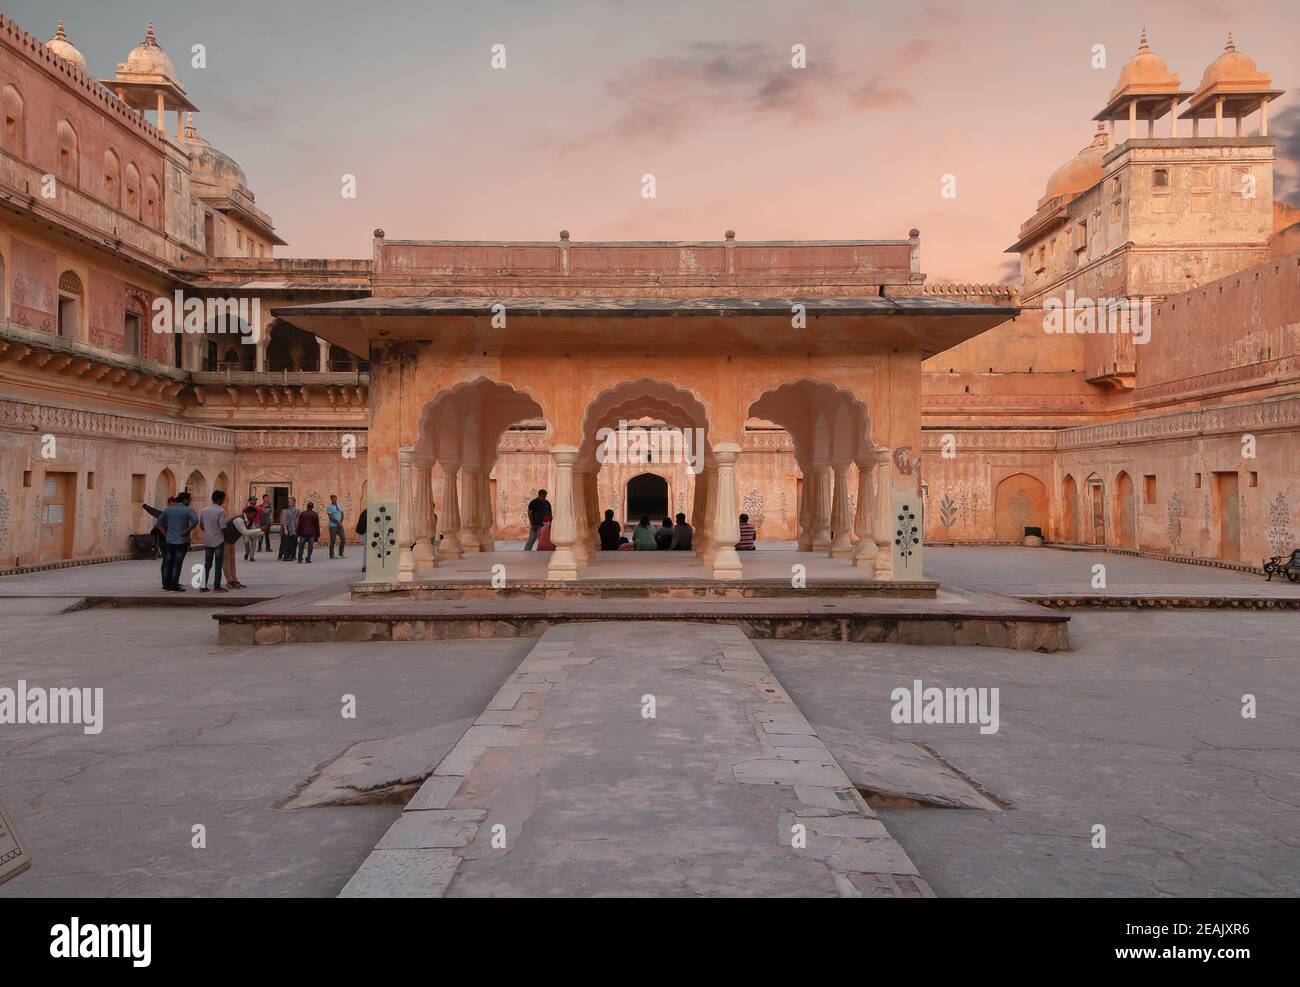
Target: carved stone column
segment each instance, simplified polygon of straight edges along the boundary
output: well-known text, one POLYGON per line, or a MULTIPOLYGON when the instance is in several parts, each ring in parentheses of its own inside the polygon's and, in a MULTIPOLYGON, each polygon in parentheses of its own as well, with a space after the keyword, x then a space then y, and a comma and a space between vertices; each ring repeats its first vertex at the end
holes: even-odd
POLYGON ((740 535, 737 511, 735 464, 741 450, 738 443, 719 443, 713 447, 717 466, 717 491, 714 510, 712 561, 712 575, 714 579, 727 580, 739 580, 743 573, 741 562, 735 547, 740 535))
POLYGON ((574 553, 578 566, 585 567, 590 561, 592 552, 589 541, 590 523, 589 519, 587 473, 574 471, 573 489, 575 532, 574 553))
POLYGON ((574 550, 576 536, 575 519, 575 504, 573 490, 573 468, 578 456, 578 449, 574 446, 554 446, 551 451, 556 467, 556 478, 551 529, 551 537, 556 547, 548 567, 547 578, 557 580, 572 581, 577 579, 577 561, 574 550))
POLYGON ((461 522, 457 484, 457 474, 460 464, 454 460, 444 460, 440 462, 443 472, 443 538, 439 545, 439 554, 450 559, 463 559, 463 551, 460 539, 461 522))
POLYGON ((701 521, 704 516, 706 492, 704 482, 703 464, 699 473, 693 474, 693 493, 690 511, 687 521, 693 526, 694 536, 692 547, 693 552, 698 556, 703 552, 703 541, 701 531, 702 525, 701 521))
POLYGON ((834 489, 832 499, 831 519, 832 537, 829 554, 832 558, 851 558, 853 554, 853 546, 850 531, 851 520, 848 507, 848 462, 834 464, 833 469, 834 489))
POLYGON ((402 582, 411 582, 415 577, 416 563, 413 548, 419 523, 414 507, 411 450, 403 449, 399 451, 399 475, 398 550, 397 581, 402 582))
POLYGON ((491 496, 491 489, 489 471, 485 469, 479 473, 479 492, 480 504, 478 517, 479 548, 480 552, 490 552, 495 550, 495 543, 493 531, 494 517, 491 496))
POLYGON ((855 461, 858 468, 858 489, 854 525, 854 532, 858 539, 857 545, 852 557, 854 567, 865 567, 868 571, 864 574, 869 578, 874 578, 874 565, 878 550, 874 537, 874 528, 877 518, 873 480, 874 460, 870 457, 863 457, 855 461))
POLYGON ((714 557, 715 542, 713 521, 717 496, 717 460, 705 466, 699 478, 704 484, 703 509, 701 515, 694 520, 694 538, 698 548, 698 554, 701 561, 711 565, 714 557))
POLYGON ((482 474, 479 464, 466 463, 461 466, 461 481, 463 505, 461 521, 460 544, 463 553, 472 554, 480 551, 480 526, 481 494, 479 488, 479 481, 482 474))
POLYGON ((813 513, 813 550, 817 552, 828 552, 831 545, 832 468, 828 465, 815 466, 813 470, 817 477, 814 498, 811 503, 811 509, 813 513))
POLYGON ((600 503, 598 481, 598 468, 583 474, 586 487, 590 529, 588 539, 594 558, 599 558, 598 524, 599 520, 603 520, 603 511, 600 503))
POLYGON ((414 516, 413 533, 416 539, 412 550, 415 563, 415 578, 426 578, 437 564, 437 559, 432 542, 436 529, 436 516, 433 510, 431 464, 413 464, 411 475, 413 488, 412 493, 412 512, 414 516))
POLYGON ((797 507, 797 550, 801 552, 811 552, 813 545, 813 511, 811 506, 815 499, 817 472, 810 468, 805 472, 797 507))
POLYGON ((874 537, 878 549, 876 559, 874 579, 893 579, 893 557, 892 548, 895 528, 892 511, 890 450, 882 447, 877 452, 874 472, 875 476, 876 522, 874 537))

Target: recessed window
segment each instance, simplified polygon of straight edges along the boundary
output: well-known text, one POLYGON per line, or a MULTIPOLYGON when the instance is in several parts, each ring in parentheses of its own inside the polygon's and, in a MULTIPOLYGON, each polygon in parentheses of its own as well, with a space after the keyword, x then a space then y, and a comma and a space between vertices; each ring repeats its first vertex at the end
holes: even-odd
POLYGON ((132 502, 137 503, 143 503, 145 498, 145 492, 146 474, 132 474, 131 481, 131 494, 132 502))
POLYGON ((86 475, 86 489, 91 490, 95 489, 95 475, 94 471, 88 471, 86 475))
POLYGON ((23 487, 28 488, 32 487, 32 472, 29 470, 23 470, 23 479, 22 483, 23 487))
POLYGON ((1258 487, 1258 471, 1250 471, 1248 485, 1253 488, 1258 487))
POLYGON ((1149 474, 1144 476, 1144 504, 1155 504, 1157 500, 1157 493, 1156 476, 1149 474))
POLYGON ((1155 169, 1153 173, 1152 184, 1152 188, 1166 189, 1170 187, 1170 178, 1168 169, 1155 169))
POLYGON ((127 313, 124 318, 124 351, 127 355, 138 357, 142 355, 141 318, 137 313, 127 313))
POLYGON ((1198 472, 1194 477, 1194 489, 1200 489, 1202 485, 1202 474, 1198 472))

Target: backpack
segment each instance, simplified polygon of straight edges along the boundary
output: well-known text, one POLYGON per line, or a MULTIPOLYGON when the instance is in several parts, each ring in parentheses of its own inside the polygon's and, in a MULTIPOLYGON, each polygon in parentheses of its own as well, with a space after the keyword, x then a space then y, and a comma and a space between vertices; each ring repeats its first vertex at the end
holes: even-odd
POLYGON ((222 530, 225 543, 229 544, 233 544, 239 541, 243 536, 236 526, 233 517, 224 524, 222 530))

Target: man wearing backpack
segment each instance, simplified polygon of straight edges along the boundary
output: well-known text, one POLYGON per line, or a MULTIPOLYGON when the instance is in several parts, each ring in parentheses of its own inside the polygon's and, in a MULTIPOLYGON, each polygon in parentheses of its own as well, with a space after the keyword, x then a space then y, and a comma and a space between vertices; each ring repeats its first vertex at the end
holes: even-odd
POLYGON ((224 572, 229 588, 242 589, 246 586, 237 580, 236 559, 241 544, 247 548, 255 544, 255 540, 261 537, 260 529, 256 526, 250 526, 245 514, 236 513, 227 520, 222 530, 224 542, 224 572))

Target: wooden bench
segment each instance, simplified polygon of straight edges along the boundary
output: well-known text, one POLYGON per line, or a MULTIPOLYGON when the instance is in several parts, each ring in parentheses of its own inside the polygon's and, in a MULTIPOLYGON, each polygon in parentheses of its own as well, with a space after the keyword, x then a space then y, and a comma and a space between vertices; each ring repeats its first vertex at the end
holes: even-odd
POLYGON ((1284 561, 1282 556, 1273 557, 1264 563, 1264 570, 1267 576, 1269 582, 1274 574, 1285 575, 1290 581, 1294 582, 1300 579, 1300 547, 1292 551, 1290 558, 1284 561))

